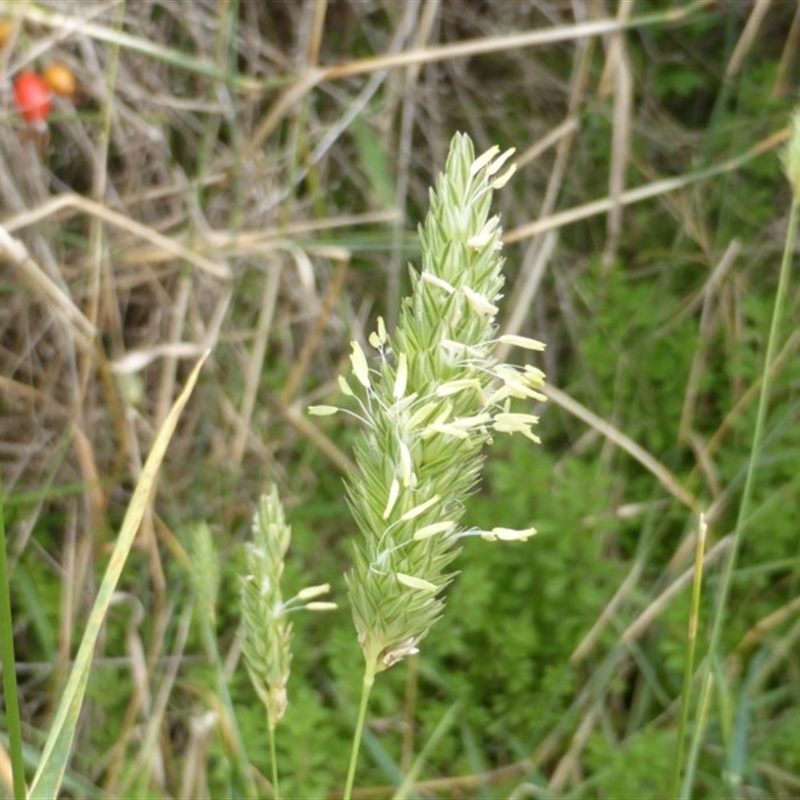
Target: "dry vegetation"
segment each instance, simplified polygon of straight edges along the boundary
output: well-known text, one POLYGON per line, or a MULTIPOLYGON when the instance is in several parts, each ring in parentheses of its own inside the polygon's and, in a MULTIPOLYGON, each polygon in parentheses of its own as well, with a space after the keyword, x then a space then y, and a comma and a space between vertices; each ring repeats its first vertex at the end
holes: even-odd
MULTIPOLYGON (((535 773, 555 796, 581 786, 598 763, 583 759, 591 737, 634 704, 634 675, 647 672, 634 648, 688 578, 698 511, 706 509, 712 533, 709 570, 724 556, 745 445, 730 470, 714 462, 731 438, 746 437, 759 377, 739 367, 742 346, 761 341, 744 318, 765 319, 746 303, 763 267, 777 261, 788 194, 776 176, 774 151, 786 137, 783 105, 797 67, 797 8, 790 2, 651 3, 544 0, 285 0, 168 0, 19 2, 1 6, 12 28, 0 55, 0 289, 0 453, 14 597, 16 645, 26 742, 39 748, 46 733, 117 529, 154 437, 194 363, 212 350, 169 450, 95 665, 115 664, 128 683, 112 712, 94 695, 79 729, 76 797, 100 787, 112 797, 133 789, 157 796, 199 796, 215 768, 204 762, 218 728, 203 714, 220 706, 187 677, 203 657, 186 645, 191 605, 172 585, 187 560, 181 528, 202 518, 219 534, 219 551, 234 561, 256 499, 269 479, 278 482, 291 507, 319 508, 304 570, 321 567, 315 551, 331 548, 343 568, 349 551, 340 541, 342 510, 333 494, 349 464, 348 432, 304 415, 308 404, 332 401, 352 337, 363 339, 379 312, 393 323, 416 246, 413 231, 427 208, 427 193, 455 130, 469 131, 478 148, 517 146, 518 175, 500 198, 510 271, 503 330, 546 340, 550 431, 553 475, 574 475, 565 464, 588 453, 605 475, 621 474, 576 525, 638 520, 669 507, 673 539, 658 539, 659 565, 642 586, 646 554, 606 531, 592 552, 626 566, 617 594, 605 593, 595 625, 579 623, 570 647, 578 684, 567 724, 538 732, 530 759, 511 746, 485 755, 486 784, 509 778, 498 797, 535 773), (686 289, 664 315, 657 302, 637 335, 657 343, 688 319, 697 321, 677 413, 661 428, 659 384, 624 379, 631 365, 603 294, 626 282, 663 287, 681 270, 686 289), (10 81, 21 69, 66 64, 78 78, 75 98, 56 98, 47 134, 33 129, 15 112, 10 81), (615 653, 612 671, 624 685, 596 691, 589 676, 599 643, 615 653), (609 333, 608 369, 599 369, 581 343, 596 311, 600 341, 609 333), (708 50, 682 42, 683 29, 706 19, 708 50), (632 423, 628 412, 642 393, 653 418, 632 423), (729 401, 710 391, 707 374, 719 368, 729 401), (741 118, 730 112, 725 92, 740 87, 741 118), (622 34, 623 23, 655 9, 655 16, 622 34), (627 455, 653 484, 635 483, 627 455), (676 64, 687 85, 666 86, 676 64), (664 431, 645 444, 648 426, 664 431)), ((798 635, 789 625, 798 585, 780 574, 768 608, 735 636, 749 637, 734 666, 771 630, 790 653, 798 635)), ((800 792, 800 764, 765 763, 757 770, 773 794, 800 792)), ((239 659, 235 610, 221 611, 220 642, 231 675, 239 659)), ((787 655, 761 683, 776 690, 798 672, 787 655)), ((474 777, 428 786, 461 797, 479 791, 474 777)), ((797 512, 797 490, 789 478, 773 491, 797 512)), ((319 786, 334 788, 344 772, 336 762, 319 786)), ((797 335, 781 351, 782 365, 796 355, 797 335)), ((795 567, 797 551, 768 554, 795 567)), ((784 706, 800 703, 796 689, 784 706)))

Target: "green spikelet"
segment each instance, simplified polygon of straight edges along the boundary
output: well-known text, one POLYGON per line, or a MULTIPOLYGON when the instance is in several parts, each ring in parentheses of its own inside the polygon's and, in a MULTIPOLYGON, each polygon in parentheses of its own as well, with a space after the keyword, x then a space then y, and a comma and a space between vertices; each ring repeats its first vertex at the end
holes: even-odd
POLYGON ((253 519, 252 531, 253 539, 247 546, 248 575, 242 579, 242 612, 244 627, 243 653, 247 670, 259 696, 266 708, 269 726, 272 730, 285 712, 287 705, 287 684, 290 676, 292 626, 287 614, 302 608, 322 610, 335 608, 335 604, 312 600, 330 590, 327 584, 304 589, 287 602, 282 599, 281 582, 285 558, 291 539, 291 528, 286 524, 284 512, 277 489, 273 486, 268 494, 263 495, 253 519))
MULTIPOLYGON (((453 139, 446 169, 431 193, 429 212, 420 233, 422 255, 421 272, 411 271, 412 295, 404 301, 397 330, 391 340, 381 320, 370 341, 379 356, 369 361, 356 341, 351 356, 355 387, 340 379, 343 392, 356 398, 364 427, 354 450, 359 472, 347 481, 349 505, 362 535, 356 545, 354 563, 347 580, 355 627, 370 671, 381 671, 411 653, 444 611, 443 591, 456 575, 450 568, 463 537, 477 534, 491 540, 525 539, 536 531, 498 528, 486 532, 460 528, 465 499, 476 489, 480 476, 483 448, 496 432, 521 433, 538 442, 531 429, 536 417, 510 412, 511 398, 542 400, 543 373, 531 367, 522 369, 499 363, 494 358, 497 304, 503 283, 499 218, 489 216, 492 191, 504 184, 514 170, 505 166, 512 153, 493 148, 476 160, 470 138, 460 133, 453 139)), ((521 337, 508 337, 509 343, 536 350, 544 349, 540 343, 521 337)), ((315 407, 311 413, 333 413, 332 407, 315 407)))

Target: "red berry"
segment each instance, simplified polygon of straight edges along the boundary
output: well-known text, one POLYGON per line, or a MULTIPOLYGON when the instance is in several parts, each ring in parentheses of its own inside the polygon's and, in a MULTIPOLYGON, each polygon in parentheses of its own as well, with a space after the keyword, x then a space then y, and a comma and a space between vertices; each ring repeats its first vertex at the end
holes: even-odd
POLYGON ((52 100, 51 91, 45 82, 38 74, 31 72, 21 72, 14 81, 14 92, 17 105, 24 119, 30 123, 40 125, 45 123, 50 112, 52 100))

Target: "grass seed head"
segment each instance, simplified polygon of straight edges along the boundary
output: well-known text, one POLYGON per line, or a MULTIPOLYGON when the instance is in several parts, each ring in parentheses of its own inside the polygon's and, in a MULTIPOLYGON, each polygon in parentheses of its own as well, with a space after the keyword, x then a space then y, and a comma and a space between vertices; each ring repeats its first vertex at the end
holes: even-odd
POLYGON ((248 574, 242 578, 242 610, 244 625, 243 655, 252 682, 267 711, 268 723, 272 729, 282 717, 288 704, 287 685, 290 676, 292 626, 288 616, 290 612, 305 608, 311 610, 326 610, 336 608, 335 604, 316 599, 329 592, 329 584, 305 588, 287 602, 283 600, 281 582, 286 555, 291 539, 291 529, 287 524, 277 488, 273 486, 268 493, 262 496, 253 519, 252 540, 247 546, 248 574))
MULTIPOLYGON (((492 192, 510 177, 514 166, 503 169, 512 153, 494 148, 476 159, 470 138, 459 133, 452 141, 446 168, 430 195, 430 211, 420 231, 422 260, 420 272, 411 271, 412 294, 404 303, 395 335, 391 338, 382 323, 369 340, 381 358, 370 357, 354 342, 351 363, 357 384, 349 383, 365 424, 355 449, 359 473, 348 480, 348 500, 362 535, 356 545, 354 563, 347 580, 355 626, 370 671, 377 672, 418 651, 418 645, 444 611, 443 592, 456 575, 449 567, 459 551, 459 540, 475 532, 458 529, 466 498, 478 486, 483 448, 495 431, 523 434, 537 442, 530 429, 536 417, 508 413, 508 396, 530 398, 540 375, 497 363, 491 354, 495 342, 497 305, 503 283, 499 217, 489 217, 492 192), (490 399, 504 386, 503 405, 490 399)), ((530 537, 532 529, 518 534, 499 527, 485 537, 493 541, 508 541, 530 537)), ((516 336, 527 349, 541 349, 538 343, 516 336)))

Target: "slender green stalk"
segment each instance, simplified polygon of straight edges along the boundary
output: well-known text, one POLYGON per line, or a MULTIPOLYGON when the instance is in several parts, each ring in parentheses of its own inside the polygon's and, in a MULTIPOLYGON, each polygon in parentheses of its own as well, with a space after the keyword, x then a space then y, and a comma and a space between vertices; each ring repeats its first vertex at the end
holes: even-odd
POLYGON ((273 796, 274 800, 280 800, 280 795, 276 749, 275 724, 268 722, 268 737, 270 752, 271 767, 273 791, 273 796))
POLYGON ((356 727, 354 734, 344 794, 344 800, 351 800, 355 774, 369 699, 374 682, 376 671, 374 663, 366 662, 362 685, 362 691, 356 727))
POLYGON ((9 747, 12 767, 14 800, 23 800, 26 794, 22 748, 22 738, 16 678, 16 666, 14 648, 10 596, 10 584, 7 559, 7 546, 4 521, 4 508, 2 479, 0 476, 0 661, 2 665, 5 706, 9 735, 9 747))
POLYGON ((683 761, 683 756, 691 702, 691 687, 694 670, 694 665, 700 601, 702 584, 703 562, 707 526, 703 515, 701 514, 697 535, 695 563, 687 645, 687 652, 684 673, 680 718, 672 784, 670 796, 676 799, 679 795, 680 781, 683 761))
MULTIPOLYGON (((746 522, 749 516, 757 465, 764 437, 766 416, 772 381, 772 366, 778 349, 780 328, 786 302, 792 255, 795 251, 800 213, 800 110, 792 120, 792 135, 784 153, 784 167, 792 187, 793 198, 768 340, 754 431, 743 491, 732 539, 731 551, 722 575, 720 588, 701 685, 700 709, 708 708, 712 683, 712 669, 720 644, 728 597, 746 522)), ((692 792, 704 727, 698 723, 695 728, 680 797, 689 798, 692 792)))

